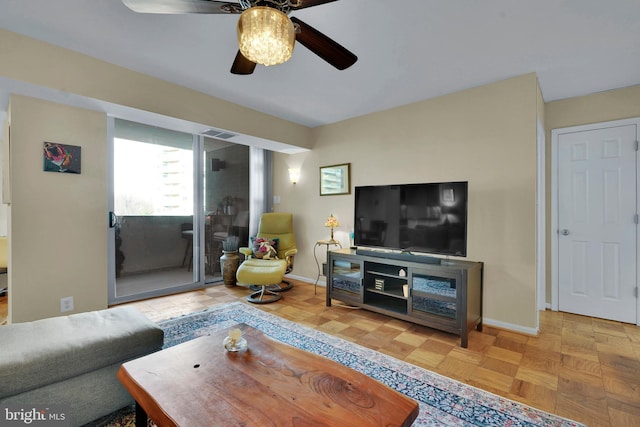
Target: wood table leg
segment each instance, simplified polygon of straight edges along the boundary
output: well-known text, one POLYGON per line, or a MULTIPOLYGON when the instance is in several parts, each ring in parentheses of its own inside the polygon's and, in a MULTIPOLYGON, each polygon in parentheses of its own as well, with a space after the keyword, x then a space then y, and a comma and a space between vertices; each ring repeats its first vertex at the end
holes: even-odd
POLYGON ((142 406, 136 402, 135 407, 135 426, 138 427, 147 427, 147 423, 148 417, 146 412, 142 406))

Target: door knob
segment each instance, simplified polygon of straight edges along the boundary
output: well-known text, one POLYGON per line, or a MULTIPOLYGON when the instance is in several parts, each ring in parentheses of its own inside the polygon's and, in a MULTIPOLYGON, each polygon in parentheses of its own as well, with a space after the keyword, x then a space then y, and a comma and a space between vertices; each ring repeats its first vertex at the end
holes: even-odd
POLYGON ((564 236, 566 236, 570 234, 569 230, 567 229, 563 229, 559 232, 564 236))

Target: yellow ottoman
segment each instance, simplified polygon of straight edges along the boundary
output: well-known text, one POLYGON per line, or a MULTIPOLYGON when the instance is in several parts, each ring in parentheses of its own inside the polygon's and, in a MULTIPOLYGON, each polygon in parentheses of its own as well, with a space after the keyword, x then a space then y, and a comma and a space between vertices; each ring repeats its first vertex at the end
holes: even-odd
POLYGON ((280 299, 280 295, 267 289, 268 286, 278 284, 283 280, 287 265, 285 260, 278 259, 268 260, 251 258, 244 261, 239 267, 236 274, 237 281, 239 285, 244 286, 256 285, 262 289, 251 294, 247 298, 248 301, 253 303, 262 304, 274 302, 280 299))

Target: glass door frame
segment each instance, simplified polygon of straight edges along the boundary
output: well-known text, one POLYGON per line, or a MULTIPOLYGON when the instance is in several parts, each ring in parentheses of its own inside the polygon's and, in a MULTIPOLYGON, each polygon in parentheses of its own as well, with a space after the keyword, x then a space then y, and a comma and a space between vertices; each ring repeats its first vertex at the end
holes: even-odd
POLYGON ((117 296, 116 279, 115 231, 113 220, 115 190, 114 189, 115 171, 114 145, 115 131, 115 117, 107 116, 108 174, 107 178, 108 182, 106 222, 108 236, 108 274, 107 299, 108 305, 117 304, 198 289, 205 287, 204 227, 205 219, 203 207, 204 174, 202 165, 204 161, 203 148, 204 137, 192 133, 193 167, 193 261, 193 279, 191 283, 186 283, 166 288, 124 296, 117 296))

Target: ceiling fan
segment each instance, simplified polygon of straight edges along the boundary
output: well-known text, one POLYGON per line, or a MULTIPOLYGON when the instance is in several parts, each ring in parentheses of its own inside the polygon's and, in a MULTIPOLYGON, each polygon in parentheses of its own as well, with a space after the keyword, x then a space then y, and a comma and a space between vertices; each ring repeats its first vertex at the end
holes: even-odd
POLYGON ((238 2, 229 2, 209 0, 122 0, 123 4, 133 11, 140 13, 175 14, 241 14, 238 26, 239 49, 230 71, 234 74, 248 75, 253 73, 257 63, 269 65, 285 62, 291 55, 295 40, 339 70, 344 70, 357 62, 357 56, 327 36, 295 17, 288 17, 289 12, 333 2, 338 0, 238 0, 238 2), (275 50, 274 45, 285 45, 282 59, 264 59, 260 54, 268 50, 270 55, 275 50), (247 36, 256 36, 256 32, 261 32, 256 39, 247 40, 247 36), (269 27, 275 20, 280 27, 275 28, 269 27), (271 38, 280 37, 284 33, 283 40, 271 38))

